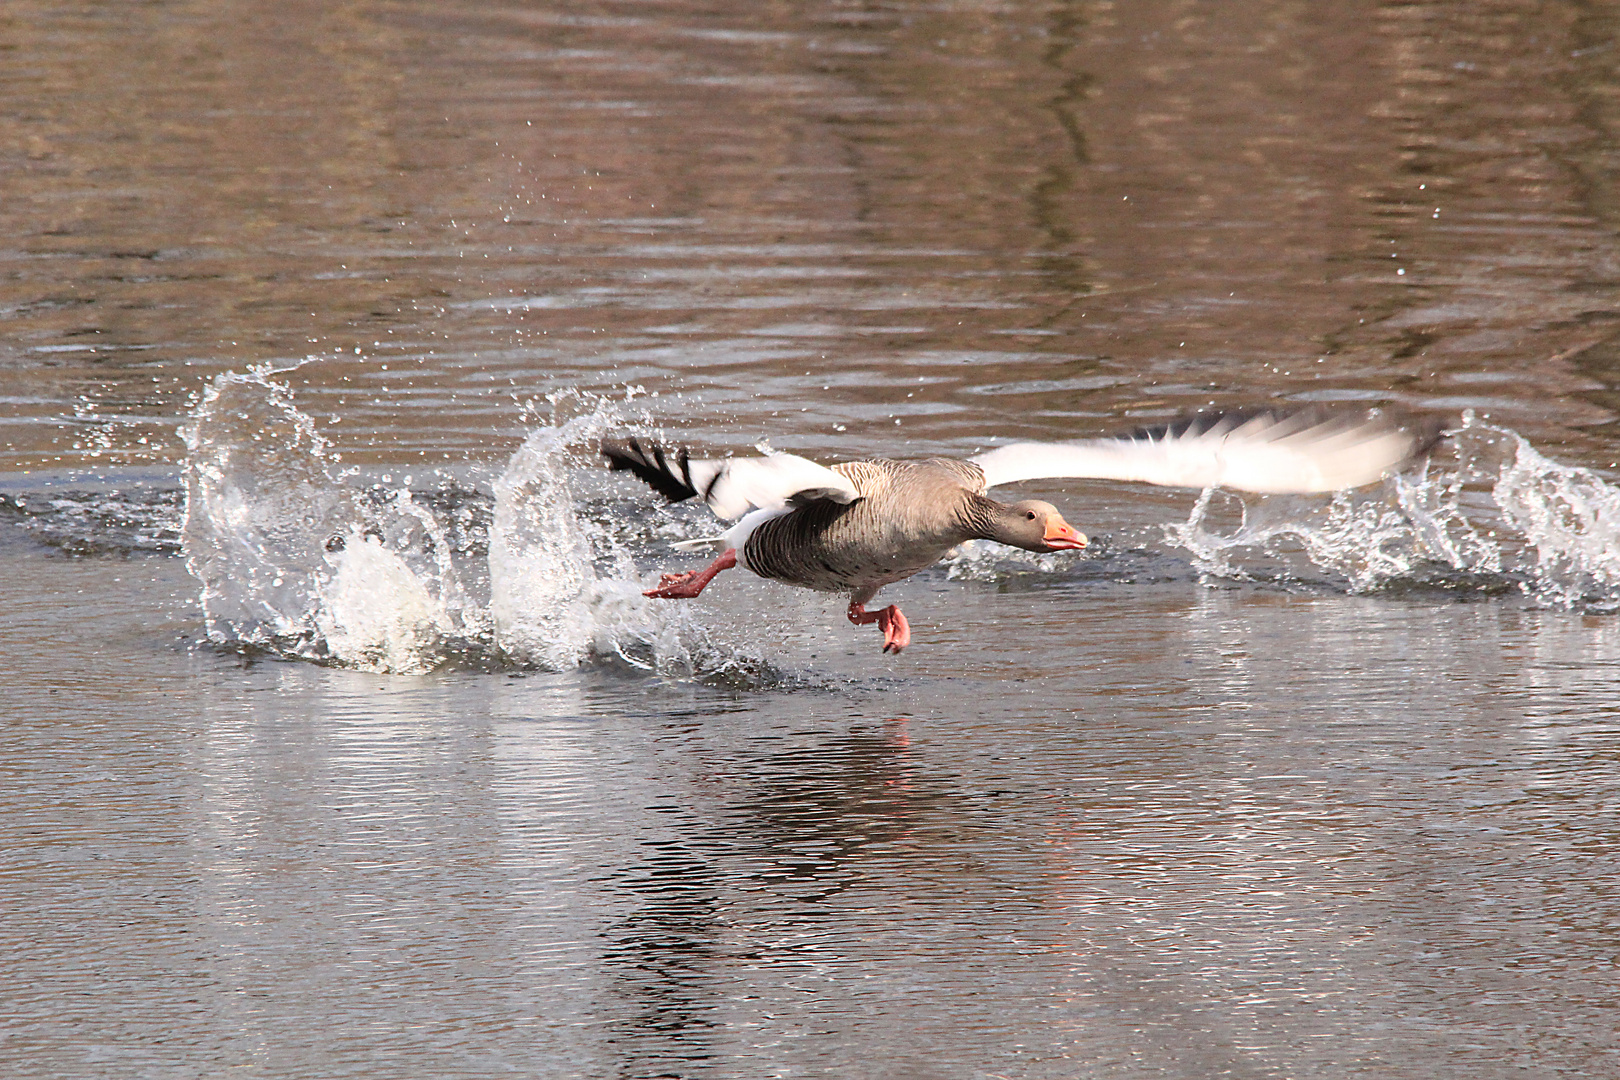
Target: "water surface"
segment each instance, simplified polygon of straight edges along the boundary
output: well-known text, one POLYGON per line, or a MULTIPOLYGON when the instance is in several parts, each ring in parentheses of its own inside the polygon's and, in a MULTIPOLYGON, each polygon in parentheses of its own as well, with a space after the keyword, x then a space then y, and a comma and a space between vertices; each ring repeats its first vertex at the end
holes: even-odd
POLYGON ((1620 763, 1616 435, 1616 14, 1611 5, 1053 3, 1028 5, 46 4, 17 0, 0 17, 0 662, 9 694, 0 735, 0 941, 11 958, 0 1036, 16 1076, 265 1076, 1512 1077, 1619 1073, 1615 811, 1620 763), (1372 403, 1445 416, 1458 433, 1424 470, 1341 499, 1246 499, 1095 484, 1030 484, 1099 542, 1079 560, 975 549, 885 595, 905 605, 916 644, 892 659, 829 598, 728 574, 690 606, 642 600, 642 585, 697 560, 667 546, 710 525, 598 469, 590 445, 606 432, 659 431, 720 451, 771 443, 813 456, 960 453, 1012 437, 1080 438, 1207 405, 1372 403))

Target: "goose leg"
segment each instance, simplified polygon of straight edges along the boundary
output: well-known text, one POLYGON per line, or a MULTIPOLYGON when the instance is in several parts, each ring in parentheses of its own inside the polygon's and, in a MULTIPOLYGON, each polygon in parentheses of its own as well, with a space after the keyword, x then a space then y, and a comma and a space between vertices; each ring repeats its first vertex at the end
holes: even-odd
POLYGON ((736 549, 727 549, 709 566, 703 570, 677 574, 664 574, 658 588, 644 592, 644 596, 656 598, 685 599, 697 597, 711 580, 721 571, 737 566, 736 549))
POLYGON ((892 604, 875 612, 867 611, 862 602, 852 601, 847 612, 848 619, 857 626, 877 622, 884 633, 884 651, 897 654, 910 644, 909 624, 897 605, 892 604))

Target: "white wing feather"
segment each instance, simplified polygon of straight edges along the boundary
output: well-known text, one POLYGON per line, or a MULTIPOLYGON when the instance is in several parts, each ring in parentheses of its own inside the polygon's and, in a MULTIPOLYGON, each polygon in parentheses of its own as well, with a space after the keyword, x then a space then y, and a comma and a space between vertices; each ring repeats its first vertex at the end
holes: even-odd
POLYGON ((687 462, 692 482, 709 507, 722 519, 735 520, 756 509, 777 510, 784 508, 792 501, 825 498, 847 505, 861 497, 847 478, 827 467, 793 454, 771 453, 764 457, 747 457, 687 462))
POLYGON ((1227 414, 1193 418, 1123 438, 1092 439, 1061 443, 1013 443, 968 459, 985 471, 987 487, 1043 478, 1086 478, 1137 481, 1163 486, 1199 488, 1222 487, 1259 493, 1309 493, 1347 489, 1375 481, 1425 447, 1424 439, 1375 414, 1334 415, 1307 410, 1294 413, 1227 414))

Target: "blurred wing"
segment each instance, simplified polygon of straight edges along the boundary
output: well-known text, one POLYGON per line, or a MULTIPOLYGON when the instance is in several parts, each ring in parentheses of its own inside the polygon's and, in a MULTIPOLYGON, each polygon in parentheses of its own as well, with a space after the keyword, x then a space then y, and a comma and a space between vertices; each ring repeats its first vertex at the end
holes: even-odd
POLYGON ((846 505, 861 497, 849 479, 826 467, 793 454, 773 453, 754 458, 692 459, 684 448, 671 454, 660 446, 633 438, 618 442, 606 442, 600 447, 612 470, 629 470, 672 502, 698 497, 723 519, 734 520, 755 509, 778 509, 812 499, 828 499, 846 505))
POLYGON ((1137 481, 1163 486, 1198 488, 1219 487, 1261 493, 1303 493, 1333 491, 1369 484, 1435 445, 1440 433, 1438 425, 1420 426, 1415 432, 1377 413, 1333 413, 1318 409, 1201 414, 1139 431, 1130 436, 1059 443, 1014 443, 968 459, 985 471, 987 488, 1032 479, 1069 477, 1137 481))

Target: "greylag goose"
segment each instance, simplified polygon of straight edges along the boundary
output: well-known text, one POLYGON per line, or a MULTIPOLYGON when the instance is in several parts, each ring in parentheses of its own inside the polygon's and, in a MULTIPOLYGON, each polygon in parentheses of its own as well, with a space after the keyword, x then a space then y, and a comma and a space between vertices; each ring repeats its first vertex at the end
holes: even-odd
POLYGON ((738 564, 762 577, 821 591, 849 593, 848 619, 858 625, 879 623, 886 652, 898 653, 910 643, 909 625, 895 603, 875 612, 865 609, 881 587, 914 576, 969 539, 987 539, 1037 553, 1084 549, 1088 541, 1049 503, 1035 499, 1004 504, 987 496, 988 489, 1021 481, 1051 478, 1111 479, 1187 488, 1223 487, 1258 493, 1310 493, 1352 488, 1372 482, 1431 448, 1440 435, 1438 424, 1404 425, 1377 412, 1338 413, 1311 408, 1199 414, 1120 437, 1057 443, 1018 442, 963 459, 863 460, 825 466, 792 454, 766 451, 763 456, 701 459, 634 438, 604 442, 600 448, 611 470, 628 470, 672 502, 699 497, 718 517, 737 523, 718 536, 678 543, 677 547, 723 542, 724 550, 705 570, 666 575, 646 597, 696 598, 717 574, 738 564))

